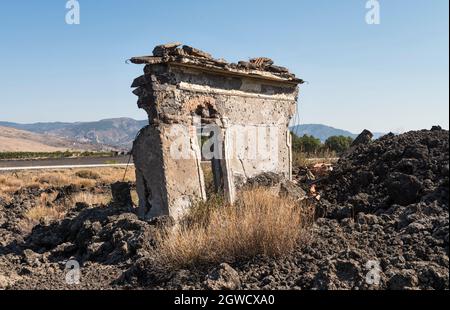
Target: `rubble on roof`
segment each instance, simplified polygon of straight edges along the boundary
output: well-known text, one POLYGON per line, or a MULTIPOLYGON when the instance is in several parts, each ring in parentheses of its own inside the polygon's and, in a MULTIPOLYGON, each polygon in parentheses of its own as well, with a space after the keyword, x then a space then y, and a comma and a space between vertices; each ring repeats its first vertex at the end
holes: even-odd
POLYGON ((227 71, 231 73, 242 73, 264 77, 268 78, 272 77, 294 82, 298 84, 302 84, 303 80, 296 78, 295 74, 289 72, 287 68, 275 65, 272 59, 265 57, 252 58, 248 61, 240 61, 237 63, 229 63, 222 59, 216 59, 210 54, 196 48, 176 42, 156 46, 153 51, 153 56, 132 57, 129 61, 135 64, 145 64, 150 65, 168 63, 176 63, 189 66, 203 67, 207 69, 216 70, 227 71))

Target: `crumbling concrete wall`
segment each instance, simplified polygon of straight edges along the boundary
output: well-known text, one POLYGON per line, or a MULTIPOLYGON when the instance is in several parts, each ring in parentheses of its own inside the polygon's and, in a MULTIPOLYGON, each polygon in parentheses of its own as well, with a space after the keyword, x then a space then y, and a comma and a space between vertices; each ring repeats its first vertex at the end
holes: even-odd
POLYGON ((204 177, 201 165, 201 148, 197 134, 197 128, 206 125, 214 129, 215 174, 220 176, 222 189, 230 202, 235 199, 237 189, 249 179, 263 172, 273 172, 287 179, 291 177, 291 166, 292 156, 288 124, 295 111, 299 84, 303 82, 284 68, 273 66, 273 62, 265 57, 237 64, 229 64, 222 60, 215 60, 207 53, 188 47, 178 48, 177 44, 156 47, 153 56, 132 58, 132 63, 145 63, 144 74, 133 82, 134 92, 139 98, 137 105, 148 113, 150 126, 142 130, 134 144, 133 153, 136 167, 137 183, 141 215, 147 217, 170 215, 177 219, 197 200, 206 198, 204 177))

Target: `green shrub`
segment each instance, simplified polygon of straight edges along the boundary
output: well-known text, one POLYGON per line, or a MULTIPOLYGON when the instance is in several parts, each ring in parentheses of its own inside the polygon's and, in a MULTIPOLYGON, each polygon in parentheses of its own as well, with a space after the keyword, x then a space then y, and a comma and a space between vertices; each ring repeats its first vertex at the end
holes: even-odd
POLYGON ((337 154, 341 154, 350 148, 350 147, 353 142, 353 138, 344 136, 333 136, 328 138, 325 142, 325 146, 330 150, 336 152, 337 154))
POLYGON ((312 136, 306 134, 301 137, 299 137, 294 134, 292 136, 292 148, 294 152, 299 152, 303 153, 314 154, 320 151, 322 144, 320 140, 312 136))

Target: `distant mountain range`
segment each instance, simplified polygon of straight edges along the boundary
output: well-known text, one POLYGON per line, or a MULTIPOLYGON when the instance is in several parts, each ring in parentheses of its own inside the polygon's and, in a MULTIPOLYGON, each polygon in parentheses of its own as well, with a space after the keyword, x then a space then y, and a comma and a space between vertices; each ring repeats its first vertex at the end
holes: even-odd
MULTIPOLYGON (((0 122, 0 126, 13 128, 39 134, 61 138, 71 141, 82 143, 105 146, 112 146, 121 149, 130 149, 133 142, 139 130, 148 124, 148 120, 136 120, 129 118, 115 118, 113 119, 108 119, 92 122, 81 122, 69 123, 57 122, 43 123, 23 124, 8 122, 0 122)), ((306 134, 311 135, 324 141, 330 136, 341 135, 355 138, 357 134, 344 130, 320 124, 306 124, 291 127, 291 131, 300 136, 306 134)), ((384 133, 374 133, 375 138, 380 137, 384 133)))
POLYGON ((99 144, 108 146, 112 146, 124 149, 129 149, 137 133, 140 129, 148 124, 147 120, 140 121, 129 118, 117 118, 113 119, 108 119, 92 122, 84 122, 68 123, 56 122, 44 123, 22 124, 7 122, 0 122, 0 126, 4 126, 36 133, 50 135, 85 143, 99 144))
MULTIPOLYGON (((302 125, 297 125, 290 128, 292 132, 298 136, 302 136, 306 134, 311 135, 319 139, 323 142, 327 139, 332 136, 343 136, 355 138, 359 135, 348 131, 320 124, 304 124, 302 125)), ((385 133, 377 132, 372 132, 374 136, 374 139, 376 139, 386 134, 385 133)))
POLYGON ((36 133, 32 132, 9 127, 0 126, 0 152, 51 152, 71 150, 88 151, 100 151, 114 149, 110 147, 109 148, 99 144, 83 143, 73 140, 51 135, 36 133))

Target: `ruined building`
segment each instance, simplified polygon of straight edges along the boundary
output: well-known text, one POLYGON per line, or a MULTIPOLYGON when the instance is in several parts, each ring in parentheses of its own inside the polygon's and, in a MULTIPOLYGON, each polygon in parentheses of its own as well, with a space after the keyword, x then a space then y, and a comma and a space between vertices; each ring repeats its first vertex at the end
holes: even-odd
POLYGON ((137 105, 148 113, 149 125, 141 130, 133 146, 133 155, 136 171, 140 215, 146 218, 169 215, 176 219, 197 200, 206 199, 208 183, 205 179, 205 168, 211 169, 216 191, 222 191, 229 201, 234 201, 237 191, 247 180, 264 172, 272 172, 290 180, 292 167, 291 138, 288 125, 295 112, 299 85, 303 82, 285 68, 277 66, 269 58, 257 58, 235 64, 215 59, 209 54, 194 48, 177 44, 167 44, 155 47, 152 56, 134 57, 130 61, 136 64, 144 64, 144 74, 133 81, 134 94, 139 97, 137 105))

